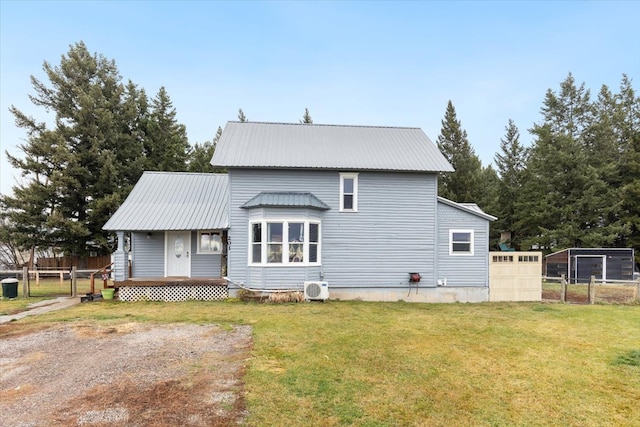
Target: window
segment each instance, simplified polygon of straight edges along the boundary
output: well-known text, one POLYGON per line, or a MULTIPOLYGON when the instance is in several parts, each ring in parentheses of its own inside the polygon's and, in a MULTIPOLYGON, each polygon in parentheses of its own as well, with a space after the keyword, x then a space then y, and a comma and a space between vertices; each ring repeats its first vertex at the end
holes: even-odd
POLYGON ((302 265, 315 264, 319 262, 320 230, 320 223, 303 220, 278 221, 265 220, 250 224, 251 236, 249 259, 249 264, 280 265, 302 265))
POLYGON ((357 212, 358 200, 358 173, 340 173, 340 211, 353 212, 357 212))
POLYGON ((283 223, 267 223, 267 262, 272 263, 282 263, 283 245, 282 234, 283 236, 283 223))
POLYGON ((449 236, 450 248, 449 255, 473 255, 473 242, 474 234, 473 230, 450 230, 449 236))
POLYGON ((198 243, 197 254, 218 254, 222 252, 222 240, 219 232, 207 231, 198 231, 198 243))
POLYGON ((251 252, 250 261, 252 263, 261 263, 262 243, 262 223, 256 223, 252 225, 252 243, 250 247, 251 252))

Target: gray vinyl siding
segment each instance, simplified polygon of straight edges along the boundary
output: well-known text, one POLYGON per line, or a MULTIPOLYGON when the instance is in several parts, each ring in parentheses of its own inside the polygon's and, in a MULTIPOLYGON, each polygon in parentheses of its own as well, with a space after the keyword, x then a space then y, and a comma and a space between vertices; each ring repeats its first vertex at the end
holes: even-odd
POLYGON ((489 221, 473 214, 442 203, 438 203, 438 242, 437 279, 447 279, 447 286, 475 286, 484 287, 488 286, 488 247, 489 221), (474 250, 472 256, 450 255, 449 251, 450 237, 449 233, 451 229, 474 230, 474 250))
POLYGON ((289 287, 302 284, 305 280, 328 280, 332 288, 408 288, 409 272, 419 272, 423 277, 422 284, 435 287, 435 252, 436 174, 380 172, 358 172, 358 212, 339 212, 340 180, 338 171, 251 170, 234 168, 230 172, 230 236, 231 244, 228 256, 229 277, 255 287, 289 287), (316 217, 321 220, 321 266, 307 266, 257 267, 248 265, 249 219, 273 215, 308 218, 316 217), (309 209, 263 210, 247 210, 239 207, 262 191, 299 191, 310 192, 331 208, 325 211, 309 209))
POLYGON ((147 232, 132 232, 132 278, 143 278, 164 277, 165 273, 164 268, 165 251, 164 247, 165 243, 165 233, 161 231, 159 232, 152 232, 148 239, 147 232))
POLYGON ((198 235, 197 231, 191 232, 191 254, 192 252, 191 261, 191 277, 196 278, 217 278, 221 277, 221 266, 222 258, 221 254, 197 254, 198 235))
MULTIPOLYGON (((165 276, 165 231, 153 232, 147 239, 147 232, 132 232, 132 278, 156 278, 165 276)), ((217 278, 221 276, 221 254, 197 254, 197 231, 191 233, 191 277, 210 278, 217 278)))

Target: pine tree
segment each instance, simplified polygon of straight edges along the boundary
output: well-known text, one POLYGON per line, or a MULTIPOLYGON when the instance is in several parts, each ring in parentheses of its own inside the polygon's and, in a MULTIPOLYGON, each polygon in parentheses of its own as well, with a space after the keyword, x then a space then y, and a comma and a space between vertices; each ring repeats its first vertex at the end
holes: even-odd
POLYGON ((526 149, 520 144, 520 132, 513 120, 509 119, 508 123, 505 128, 506 132, 500 143, 500 152, 495 154, 495 163, 497 167, 500 179, 498 184, 496 210, 492 212, 499 219, 490 225, 499 232, 506 231, 511 231, 511 246, 516 247, 519 243, 520 231, 517 226, 520 221, 521 197, 524 178, 523 174, 526 162, 526 149))
POLYGON ((187 162, 190 146, 188 140, 185 126, 177 122, 175 109, 165 88, 161 87, 158 93, 151 103, 151 110, 147 124, 147 134, 144 138, 144 148, 146 159, 145 169, 163 171, 185 171, 187 167, 187 162))
POLYGON ((243 111, 242 108, 239 108, 238 113, 238 120, 241 122, 248 122, 248 120, 243 111))
POLYGON ((218 142, 222 135, 222 128, 218 127, 216 134, 212 141, 206 141, 201 144, 196 143, 191 152, 190 160, 189 162, 188 171, 193 172, 215 172, 217 173, 226 172, 226 169, 214 168, 211 164, 211 160, 215 151, 218 142))
POLYGON ((313 122, 313 121, 310 115, 308 108, 305 108, 305 111, 303 117, 300 121, 300 123, 305 124, 312 124, 313 122))
POLYGON ((83 255, 90 251, 110 253, 110 237, 101 229, 142 173, 142 146, 136 135, 136 107, 121 80, 115 62, 97 54, 91 56, 84 43, 72 45, 57 67, 45 62, 43 68, 49 81, 48 85, 32 76, 31 80, 36 94, 30 97, 33 104, 55 114, 53 129, 20 112, 16 107, 11 107, 17 126, 25 130, 28 141, 19 147, 24 154, 23 158, 7 155, 13 166, 21 169, 25 182, 13 189, 14 196, 2 198, 3 211, 20 237, 22 247, 55 246, 69 254, 83 255))
POLYGON ((439 185, 439 195, 457 202, 472 202, 477 203, 482 194, 482 164, 479 158, 475 153, 468 140, 466 131, 461 127, 461 123, 457 118, 455 108, 450 100, 447 107, 440 134, 437 139, 438 148, 453 167, 456 172, 441 174, 439 185))
POLYGON ((607 224, 608 205, 612 201, 606 197, 608 187, 599 174, 598 168, 591 163, 588 156, 589 136, 597 119, 589 94, 583 85, 577 86, 570 73, 566 80, 561 83, 559 94, 548 89, 542 110, 543 122, 534 126, 531 132, 535 139, 527 165, 526 182, 523 191, 526 201, 522 207, 524 215, 519 225, 528 233, 528 243, 541 245, 550 250, 571 247, 598 247, 612 245, 616 234, 607 224))
POLYGON ((621 234, 619 244, 626 247, 634 247, 636 256, 636 262, 640 267, 640 96, 636 95, 628 76, 624 75, 620 87, 620 91, 617 97, 617 121, 620 132, 620 144, 621 160, 619 164, 620 188, 620 201, 619 224, 625 228, 625 232, 621 234))

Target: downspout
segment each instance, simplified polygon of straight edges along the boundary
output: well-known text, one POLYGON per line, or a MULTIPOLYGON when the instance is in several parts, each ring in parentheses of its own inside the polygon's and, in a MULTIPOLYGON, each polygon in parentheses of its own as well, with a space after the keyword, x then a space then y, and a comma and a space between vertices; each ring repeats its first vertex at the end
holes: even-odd
POLYGON ((492 300, 490 298, 491 289, 490 287, 489 260, 490 252, 489 254, 490 232, 490 221, 487 219, 485 229, 486 230, 487 246, 484 252, 485 254, 485 270, 486 280, 485 282, 487 290, 487 302, 492 300))
POLYGON ((440 213, 438 195, 439 176, 437 173, 435 176, 435 189, 434 200, 435 204, 434 241, 433 266, 434 276, 432 279, 432 285, 438 287, 438 281, 440 276, 438 267, 439 249, 439 239, 440 225, 439 227, 440 213))

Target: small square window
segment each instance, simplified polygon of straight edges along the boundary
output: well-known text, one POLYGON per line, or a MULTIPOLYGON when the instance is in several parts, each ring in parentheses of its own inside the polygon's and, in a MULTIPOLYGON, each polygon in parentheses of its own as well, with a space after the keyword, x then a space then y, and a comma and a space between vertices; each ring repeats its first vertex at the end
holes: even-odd
POLYGON ((473 230, 450 230, 449 237, 449 243, 450 255, 474 255, 473 246, 474 234, 473 230))
POLYGON ((197 254, 217 254, 222 252, 222 240, 219 232, 207 231, 199 231, 198 234, 198 243, 197 254))

